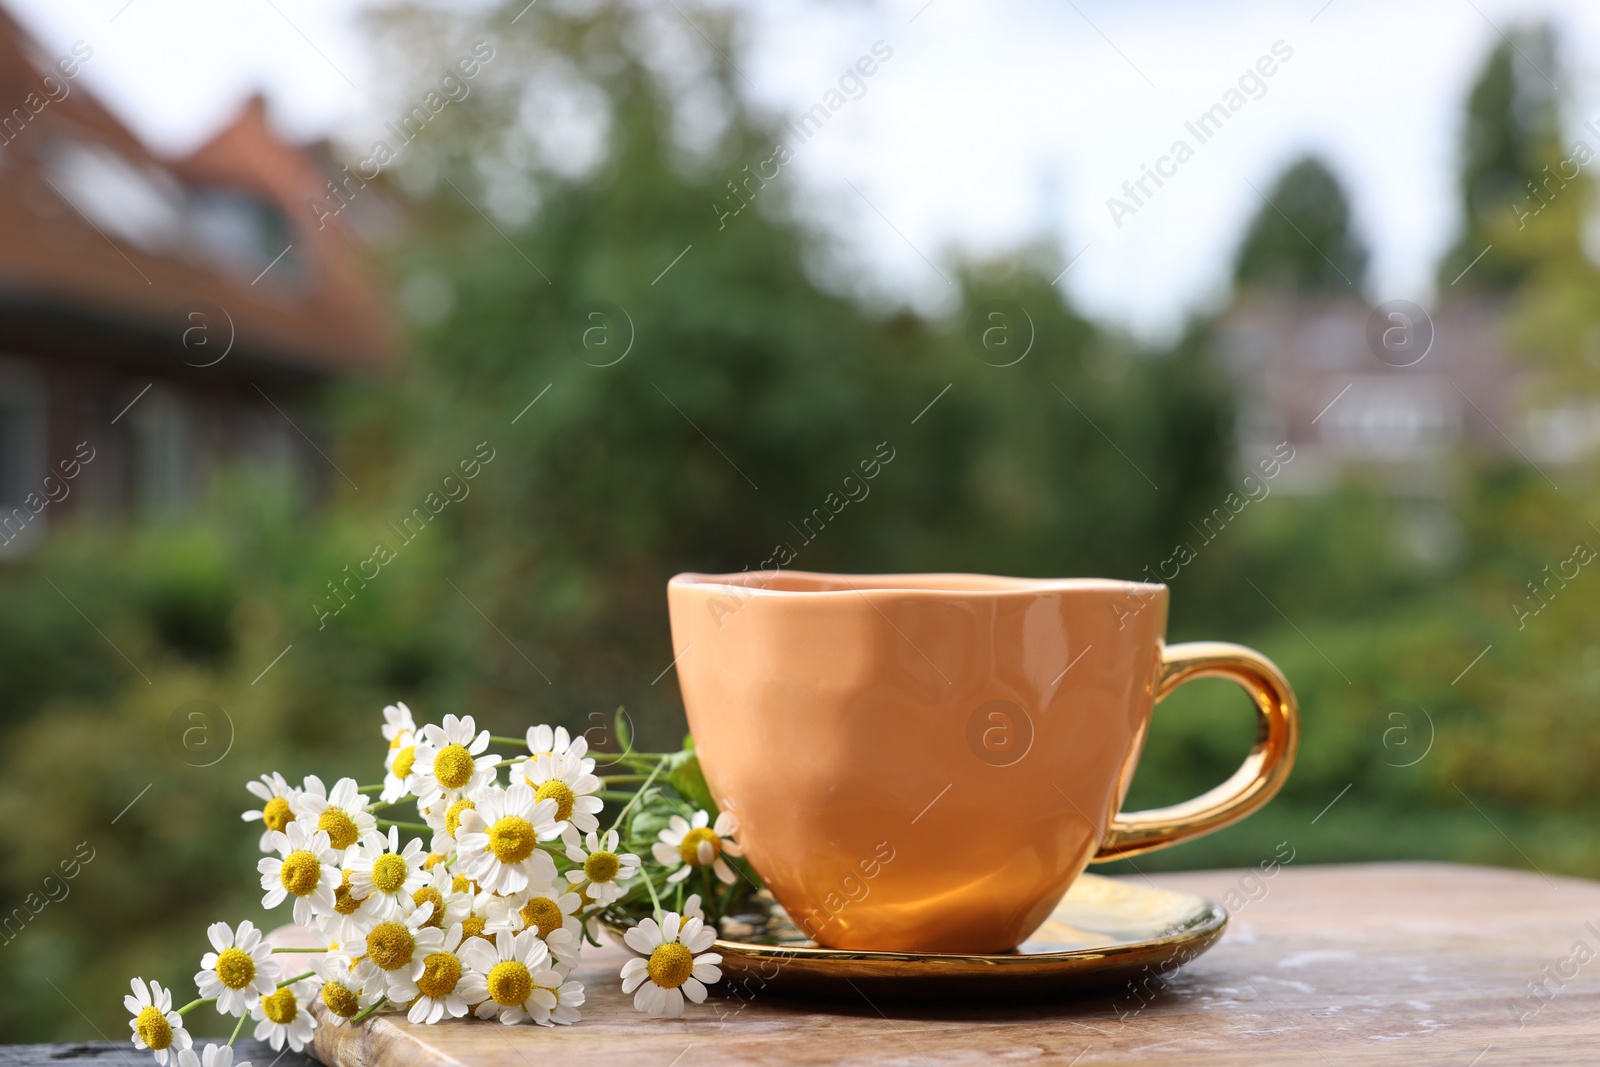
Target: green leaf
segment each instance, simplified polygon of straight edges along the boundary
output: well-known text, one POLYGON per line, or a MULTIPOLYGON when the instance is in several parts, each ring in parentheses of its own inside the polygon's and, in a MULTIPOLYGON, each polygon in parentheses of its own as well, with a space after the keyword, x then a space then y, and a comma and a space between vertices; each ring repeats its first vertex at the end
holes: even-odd
POLYGON ((632 751, 632 742, 631 731, 627 723, 624 706, 619 705, 614 715, 614 729, 618 740, 619 752, 628 753, 632 751))
POLYGON ((718 810, 702 772, 697 755, 691 747, 668 758, 668 768, 664 776, 672 787, 691 806, 704 809, 714 817, 718 810))

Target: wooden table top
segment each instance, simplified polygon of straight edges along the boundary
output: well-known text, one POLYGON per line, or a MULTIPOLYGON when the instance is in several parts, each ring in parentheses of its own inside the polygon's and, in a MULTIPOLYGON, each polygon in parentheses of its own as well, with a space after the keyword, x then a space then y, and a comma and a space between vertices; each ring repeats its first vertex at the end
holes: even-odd
POLYGON ((1600 938, 1600 883, 1516 871, 1431 863, 1282 867, 1270 879, 1257 870, 1152 874, 1153 884, 1195 891, 1230 903, 1233 916, 1222 941, 1159 988, 1143 993, 1127 985, 1053 1002, 973 1007, 785 999, 771 992, 744 1003, 715 997, 680 1020, 655 1020, 636 1013, 616 982, 625 949, 590 950, 579 974, 589 987, 583 1022, 563 1029, 467 1022, 412 1027, 399 1016, 381 1016, 362 1028, 319 1028, 316 1054, 332 1067, 527 1067, 532 1063, 665 1067, 755 1063, 789 1065, 871 1061, 924 1067, 1021 1061, 1073 1064, 1164 1064, 1401 1063, 1491 1067, 1496 1065, 1589 1062, 1600 1050, 1600 938))

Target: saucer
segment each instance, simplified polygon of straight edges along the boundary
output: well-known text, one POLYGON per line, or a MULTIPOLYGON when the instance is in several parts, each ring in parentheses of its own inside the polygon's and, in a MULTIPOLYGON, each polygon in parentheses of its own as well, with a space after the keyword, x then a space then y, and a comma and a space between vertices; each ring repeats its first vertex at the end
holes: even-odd
POLYGON ((1136 977, 1165 976, 1207 950, 1220 937, 1229 917, 1222 905, 1203 896, 1084 873, 1073 885, 1052 914, 1029 939, 1012 952, 991 954, 943 954, 829 949, 807 940, 773 901, 765 915, 736 915, 723 920, 720 938, 711 950, 723 955, 721 991, 742 998, 766 989, 786 994, 897 1000, 957 1000, 967 1003, 994 998, 1040 997, 1118 985, 1136 977))

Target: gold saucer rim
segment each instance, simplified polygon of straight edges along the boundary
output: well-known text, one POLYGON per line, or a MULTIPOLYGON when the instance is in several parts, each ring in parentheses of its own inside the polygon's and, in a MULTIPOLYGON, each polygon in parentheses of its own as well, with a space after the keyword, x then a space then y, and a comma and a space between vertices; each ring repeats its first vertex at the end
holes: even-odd
POLYGON ((807 943, 772 944, 719 937, 710 950, 721 954, 727 994, 743 999, 766 988, 783 994, 899 1000, 989 999, 1001 996, 1039 996, 1104 987, 1149 969, 1169 973, 1207 951, 1224 933, 1230 917, 1221 902, 1187 890, 1164 888, 1085 873, 1073 885, 1041 929, 1057 920, 1100 940, 1046 951, 994 953, 947 953, 841 949, 807 943), (1126 936, 1091 928, 1109 918, 1136 924, 1139 907, 1160 900, 1181 909, 1181 916, 1144 936, 1126 936))

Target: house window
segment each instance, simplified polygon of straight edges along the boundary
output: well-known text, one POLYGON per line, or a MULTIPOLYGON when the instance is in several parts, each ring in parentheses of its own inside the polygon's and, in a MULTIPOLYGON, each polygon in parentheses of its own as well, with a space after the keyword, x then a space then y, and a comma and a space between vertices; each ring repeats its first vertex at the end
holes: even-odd
POLYGON ((45 465, 46 389, 40 377, 21 364, 0 360, 0 555, 10 555, 26 550, 43 531, 44 515, 31 512, 24 503, 29 494, 39 492, 45 465))
POLYGON ((193 479, 193 422, 188 408, 177 394, 156 388, 133 411, 134 472, 136 497, 139 510, 148 515, 161 516, 180 512, 191 499, 193 479))

